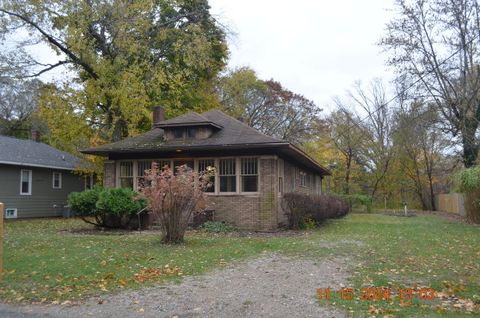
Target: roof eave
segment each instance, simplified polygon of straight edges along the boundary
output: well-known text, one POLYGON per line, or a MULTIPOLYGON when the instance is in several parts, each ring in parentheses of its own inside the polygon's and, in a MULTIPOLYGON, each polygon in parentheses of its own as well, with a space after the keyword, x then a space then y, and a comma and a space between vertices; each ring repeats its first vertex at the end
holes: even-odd
POLYGON ((65 170, 72 171, 76 169, 75 167, 65 167, 50 165, 39 164, 25 163, 20 162, 4 161, 0 161, 0 164, 13 165, 17 166, 32 167, 44 168, 60 170, 65 170))

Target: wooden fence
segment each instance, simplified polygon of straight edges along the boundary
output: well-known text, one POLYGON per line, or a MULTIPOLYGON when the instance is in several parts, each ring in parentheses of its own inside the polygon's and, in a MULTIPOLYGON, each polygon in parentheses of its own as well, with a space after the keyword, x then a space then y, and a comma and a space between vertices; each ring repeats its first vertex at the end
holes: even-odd
POLYGON ((458 214, 464 216, 466 215, 465 208, 464 195, 461 193, 454 193, 450 194, 439 194, 435 196, 436 206, 438 211, 448 212, 458 214))

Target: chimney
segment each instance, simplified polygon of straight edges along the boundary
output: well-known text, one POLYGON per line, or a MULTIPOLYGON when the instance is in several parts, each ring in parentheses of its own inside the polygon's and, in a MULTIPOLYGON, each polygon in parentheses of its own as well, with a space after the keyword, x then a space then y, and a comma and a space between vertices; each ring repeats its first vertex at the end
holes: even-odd
POLYGON ((153 128, 160 122, 165 120, 165 111, 163 107, 159 106, 155 106, 153 109, 153 124, 152 128, 153 128))
POLYGON ((41 137, 40 131, 36 130, 32 130, 31 133, 31 140, 35 141, 36 142, 40 142, 40 135, 41 137))

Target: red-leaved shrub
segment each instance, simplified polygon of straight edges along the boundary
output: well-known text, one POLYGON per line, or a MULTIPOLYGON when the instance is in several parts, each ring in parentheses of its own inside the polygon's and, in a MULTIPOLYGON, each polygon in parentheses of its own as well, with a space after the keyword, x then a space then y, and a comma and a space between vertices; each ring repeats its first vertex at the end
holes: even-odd
POLYGON ((184 166, 178 167, 175 173, 167 167, 160 169, 157 164, 153 164, 152 169, 147 170, 142 183, 139 187, 139 191, 147 200, 150 213, 157 217, 163 232, 162 242, 167 243, 178 243, 183 242, 185 232, 194 212, 204 209, 205 201, 204 191, 210 186, 209 182, 211 172, 198 173, 184 166))

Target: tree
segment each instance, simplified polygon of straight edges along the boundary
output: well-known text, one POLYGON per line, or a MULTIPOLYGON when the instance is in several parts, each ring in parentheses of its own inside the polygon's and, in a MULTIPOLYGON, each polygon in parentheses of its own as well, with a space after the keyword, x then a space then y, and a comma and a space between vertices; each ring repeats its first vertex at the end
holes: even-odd
POLYGON ((413 190, 425 210, 436 210, 434 196, 434 185, 435 177, 441 172, 439 163, 444 157, 443 152, 450 147, 450 144, 438 128, 438 114, 434 108, 421 102, 416 102, 411 104, 409 108, 400 108, 394 116, 396 124, 394 134, 394 141, 398 156, 398 159, 404 173, 411 181, 413 190))
POLYGON ((43 101, 48 105, 60 98, 76 110, 71 116, 83 117, 98 140, 113 141, 150 129, 150 107, 160 104, 166 108, 168 115, 176 115, 186 110, 212 106, 211 87, 210 82, 224 66, 227 53, 224 29, 211 17, 207 0, 107 1, 103 0, 65 1, 52 1, 14 0, 0 2, 0 36, 10 36, 18 30, 27 30, 29 37, 18 47, 11 47, 9 52, 3 52, 0 68, 5 71, 22 69, 21 76, 36 77, 59 67, 67 67, 72 75, 67 85, 43 91, 43 101), (47 63, 35 60, 24 46, 46 43, 58 57, 58 61, 47 63))
POLYGON ((396 0, 396 7, 399 15, 387 25, 387 33, 380 43, 390 53, 389 64, 395 67, 399 81, 408 82, 414 89, 413 97, 420 97, 435 105, 443 120, 443 129, 447 131, 454 137, 458 137, 462 145, 462 154, 464 165, 469 167, 475 164, 478 155, 479 145, 476 137, 480 116, 480 69, 478 52, 480 41, 480 15, 478 2, 474 0, 396 0))
POLYGON ((341 106, 341 102, 337 99, 337 104, 340 108, 329 116, 328 120, 330 127, 331 135, 331 139, 343 158, 342 164, 342 168, 344 175, 344 180, 343 193, 348 195, 350 192, 350 186, 353 168, 355 165, 355 161, 361 150, 363 138, 363 134, 362 127, 358 125, 358 120, 354 114, 341 106))
POLYGON ((12 136, 22 136, 24 131, 29 131, 31 127, 31 116, 37 108, 38 102, 38 90, 41 84, 42 83, 36 80, 24 81, 12 79, 12 78, 0 78, 0 134, 12 136))
POLYGON ((265 134, 290 141, 294 143, 301 144, 313 137, 316 126, 320 120, 319 115, 321 111, 314 103, 303 96, 292 92, 286 89, 279 83, 273 80, 260 80, 252 69, 244 67, 231 71, 219 79, 217 86, 217 95, 225 111, 232 116, 243 119, 248 125, 257 129, 265 134))
MULTIPOLYGON (((380 79, 375 79, 370 84, 368 88, 364 89, 360 83, 356 83, 353 91, 348 93, 353 106, 362 110, 367 115, 363 118, 357 115, 356 120, 351 122, 359 128, 358 132, 362 139, 362 144, 356 157, 358 162, 363 168, 370 180, 368 183, 369 194, 374 197, 382 184, 388 176, 390 165, 394 156, 392 144, 392 113, 390 108, 387 104, 387 97, 385 87, 380 79)), ((344 105, 343 108, 348 108, 344 105)))

